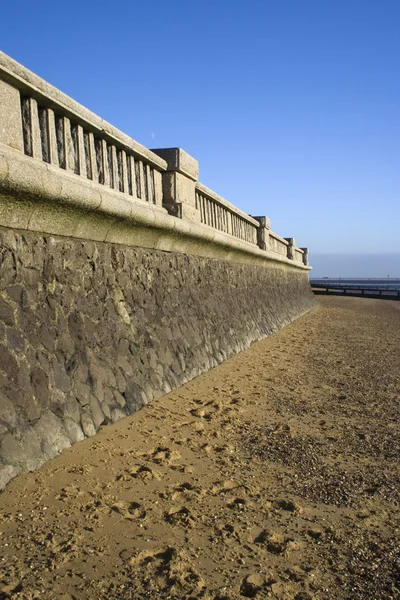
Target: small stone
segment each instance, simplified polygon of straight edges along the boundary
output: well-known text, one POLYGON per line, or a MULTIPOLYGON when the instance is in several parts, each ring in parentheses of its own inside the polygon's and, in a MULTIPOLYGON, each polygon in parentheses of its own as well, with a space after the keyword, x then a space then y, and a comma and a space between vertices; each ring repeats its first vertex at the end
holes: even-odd
POLYGON ((17 361, 8 349, 8 348, 3 345, 0 345, 0 368, 10 379, 14 381, 17 379, 19 370, 17 361))
POLYGON ((50 411, 45 411, 42 415, 39 420, 34 426, 34 430, 41 440, 48 443, 57 453, 70 445, 69 440, 65 434, 62 425, 62 421, 50 411))
POLYGON ((105 403, 104 402, 101 406, 103 412, 105 416, 108 420, 111 420, 111 413, 109 405, 105 403))
POLYGON ((89 403, 91 392, 89 385, 85 384, 80 381, 75 382, 75 394, 76 398, 81 405, 84 406, 88 405, 89 403))
POLYGON ((74 421, 67 417, 64 421, 64 428, 71 442, 74 443, 78 442, 84 439, 84 434, 81 427, 74 421))
POLYGON ((90 416, 85 411, 81 416, 81 422, 83 431, 85 435, 85 436, 90 437, 94 436, 96 434, 96 430, 92 420, 90 416))
POLYGON ((54 362, 54 383, 57 388, 64 392, 69 392, 71 388, 71 384, 70 379, 67 374, 65 370, 64 366, 57 362, 54 362))
POLYGON ((93 419, 96 429, 103 423, 105 419, 104 414, 97 399, 92 395, 91 395, 89 404, 91 409, 93 419))
POLYGON ((7 325, 12 326, 14 325, 14 310, 12 306, 1 297, 0 298, 0 321, 7 325))
POLYGON ((12 428, 16 427, 17 423, 17 415, 14 407, 12 402, 4 395, 0 391, 0 421, 5 423, 12 428))
POLYGON ((39 367, 37 367, 32 370, 31 377, 31 381, 34 394, 41 406, 47 406, 49 399, 49 380, 47 375, 44 370, 39 367))
POLYGON ((23 351, 25 347, 25 341, 24 337, 21 333, 14 329, 8 329, 7 332, 7 340, 9 344, 14 351, 19 352, 23 351))
POLYGON ((111 419, 113 422, 113 423, 118 421, 123 418, 127 416, 121 409, 117 408, 113 408, 111 411, 111 419))
POLYGON ((20 304, 23 288, 21 285, 17 284, 13 285, 12 285, 7 288, 7 293, 12 300, 18 304, 20 304))
POLYGON ((126 402, 124 396, 116 390, 114 390, 113 395, 114 398, 118 405, 123 408, 126 404, 126 402))

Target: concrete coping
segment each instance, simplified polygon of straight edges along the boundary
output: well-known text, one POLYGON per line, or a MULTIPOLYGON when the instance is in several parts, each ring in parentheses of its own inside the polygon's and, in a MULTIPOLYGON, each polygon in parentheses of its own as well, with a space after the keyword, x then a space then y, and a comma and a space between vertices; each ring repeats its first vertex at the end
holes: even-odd
POLYGON ((289 242, 285 239, 280 236, 272 231, 269 232, 270 237, 272 237, 280 242, 286 246, 289 246, 289 242))
POLYGON ((181 148, 175 147, 177 148, 168 148, 152 149, 151 151, 155 153, 168 163, 167 171, 176 171, 197 182, 199 173, 199 165, 197 160, 181 148))
POLYGON ((5 54, 0 51, 0 78, 16 88, 24 94, 37 100, 47 108, 62 112, 64 116, 71 118, 86 129, 98 135, 109 142, 116 143, 124 149, 143 159, 159 170, 163 171, 167 170, 167 162, 156 154, 127 135, 44 80, 5 54))
POLYGON ((262 250, 257 246, 226 233, 199 223, 193 223, 171 216, 161 207, 144 202, 130 200, 116 191, 84 178, 77 178, 74 174, 57 168, 44 162, 36 161, 0 143, 0 223, 3 227, 85 239, 131 245, 236 261, 264 264, 271 261, 307 271, 308 267, 269 250, 262 250))
POLYGON ((209 188, 199 182, 196 185, 196 192, 206 196, 210 199, 228 210, 232 213, 238 216, 256 228, 260 226, 259 222, 243 211, 232 204, 209 188))

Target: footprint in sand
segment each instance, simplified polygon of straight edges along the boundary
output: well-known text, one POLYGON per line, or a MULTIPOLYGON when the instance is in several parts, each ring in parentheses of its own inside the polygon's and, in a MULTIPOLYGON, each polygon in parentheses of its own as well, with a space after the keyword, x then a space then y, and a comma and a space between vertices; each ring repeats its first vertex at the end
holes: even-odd
POLYGON ((120 556, 124 561, 128 560, 134 574, 137 574, 139 580, 143 579, 143 574, 145 574, 146 584, 146 597, 151 597, 153 598, 162 596, 174 598, 196 598, 203 597, 204 581, 194 568, 185 553, 172 547, 150 551, 144 551, 135 556, 128 558, 127 551, 123 551, 120 556))
POLYGON ((94 520, 98 520, 107 512, 108 506, 104 500, 101 496, 96 498, 94 498, 89 502, 81 505, 79 510, 85 514, 85 519, 94 520))
POLYGON ((247 508, 246 504, 247 504, 246 500, 243 498, 236 497, 235 499, 227 504, 228 507, 234 510, 241 511, 245 511, 247 508))
POLYGON ((194 515, 187 506, 183 506, 179 508, 173 508, 166 512, 164 517, 166 522, 172 525, 180 525, 186 528, 190 528, 194 527, 196 519, 194 515))
POLYGON ((139 503, 135 502, 130 502, 118 501, 110 506, 110 510, 118 513, 122 515, 122 517, 129 520, 144 519, 146 515, 146 511, 144 509, 139 503))
POLYGON ((263 589, 266 585, 270 584, 266 582, 266 578, 260 574, 256 573, 251 574, 243 578, 240 589, 240 595, 249 598, 253 598, 257 596, 263 589))
POLYGON ((73 499, 84 496, 87 492, 82 491, 77 485, 71 484, 62 488, 61 492, 57 497, 56 495, 56 499, 63 502, 67 502, 73 499))
POLYGON ((220 537, 225 541, 229 542, 236 541, 241 541, 240 531, 235 524, 227 523, 222 526, 217 525, 215 528, 215 534, 220 537))
POLYGON ((217 495, 229 492, 245 486, 232 480, 226 480, 224 481, 216 482, 213 486, 211 490, 211 494, 213 495, 217 495))
POLYGON ((296 514, 301 514, 304 510, 302 506, 296 502, 291 500, 283 499, 282 499, 275 502, 274 503, 274 507, 282 510, 296 514))
POLYGON ((258 536, 254 539, 254 543, 262 546, 269 552, 273 554, 280 555, 284 554, 287 556, 290 551, 296 549, 297 545, 293 538, 286 537, 281 534, 264 530, 258 534, 258 536))
POLYGON ((133 466, 132 468, 126 470, 122 473, 116 476, 116 481, 128 481, 132 479, 141 479, 142 481, 161 480, 162 477, 161 474, 147 466, 138 464, 133 466))
POLYGON ((168 447, 159 447, 149 456, 155 463, 160 465, 169 466, 173 463, 177 461, 181 458, 181 454, 176 450, 172 448, 168 447))

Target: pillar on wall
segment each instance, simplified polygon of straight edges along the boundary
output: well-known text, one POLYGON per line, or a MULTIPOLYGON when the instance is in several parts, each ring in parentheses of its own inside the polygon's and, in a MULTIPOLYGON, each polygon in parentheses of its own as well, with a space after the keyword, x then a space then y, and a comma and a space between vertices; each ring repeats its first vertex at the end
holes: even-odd
POLYGON ((196 192, 195 185, 198 180, 198 161, 183 150, 179 148, 170 148, 166 149, 152 149, 152 151, 168 162, 167 171, 163 173, 163 207, 167 209, 170 214, 192 222, 200 222, 200 213, 196 206, 196 192))
POLYGON ((13 87, 4 81, 0 81, 0 105, 2 109, 0 112, 0 143, 4 144, 17 150, 23 151, 22 123, 21 114, 21 103, 19 90, 13 87))
POLYGON ((251 216, 259 222, 260 226, 257 230, 257 244, 259 248, 265 251, 269 249, 269 243, 270 223, 270 219, 265 216, 251 216))
POLYGON ((294 238, 284 238, 288 243, 289 244, 287 248, 287 258, 294 260, 295 256, 295 246, 296 246, 294 238))
POLYGON ((309 264, 309 249, 305 247, 304 249, 304 247, 299 249, 303 251, 303 262, 305 266, 308 266, 309 264))

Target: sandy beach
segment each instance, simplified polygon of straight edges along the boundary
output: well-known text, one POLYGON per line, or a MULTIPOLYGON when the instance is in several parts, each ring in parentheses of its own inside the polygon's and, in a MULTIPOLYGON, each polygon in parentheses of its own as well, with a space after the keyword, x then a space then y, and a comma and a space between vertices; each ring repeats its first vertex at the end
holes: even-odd
POLYGON ((232 600, 246 598, 292 600, 378 600, 399 598, 399 493, 400 303, 391 301, 322 297, 317 309, 213 370, 70 449, 35 472, 19 476, 0 495, 0 599, 106 600, 176 599, 232 600))

